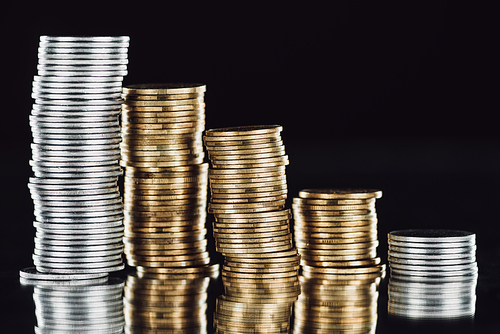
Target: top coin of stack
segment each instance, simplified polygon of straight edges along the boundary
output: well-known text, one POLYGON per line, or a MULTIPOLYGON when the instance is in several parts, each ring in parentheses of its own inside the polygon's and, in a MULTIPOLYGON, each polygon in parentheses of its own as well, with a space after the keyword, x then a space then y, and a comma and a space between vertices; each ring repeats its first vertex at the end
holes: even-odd
POLYGON ((123 205, 117 185, 117 181, 122 172, 119 163, 121 138, 119 120, 121 102, 120 95, 123 77, 127 72, 129 36, 108 37, 104 36, 71 37, 41 36, 38 52, 38 75, 34 77, 32 95, 35 100, 30 118, 33 139, 32 150, 33 159, 30 164, 35 175, 28 184, 34 203, 36 221, 34 225, 37 230, 35 241, 34 261, 37 271, 47 273, 70 274, 72 278, 89 278, 89 275, 102 274, 122 269, 123 205))
MULTIPOLYGON (((129 264, 151 272, 160 272, 161 268, 184 267, 198 267, 202 271, 208 270, 204 266, 210 262, 207 246, 205 223, 206 219, 207 177, 208 164, 203 163, 204 156, 202 138, 205 123, 204 100, 205 84, 167 84, 141 84, 124 87, 122 96, 125 100, 122 115, 122 164, 125 168, 124 196, 125 200, 125 252, 129 264)), ((175 271, 182 274, 182 268, 175 271)))
POLYGON ((376 249, 378 245, 377 232, 377 219, 375 209, 375 200, 383 195, 381 191, 372 189, 305 189, 299 192, 299 197, 293 199, 295 241, 302 258, 303 270, 328 274, 364 274, 379 273, 384 266, 380 266, 380 258, 376 256, 376 249))

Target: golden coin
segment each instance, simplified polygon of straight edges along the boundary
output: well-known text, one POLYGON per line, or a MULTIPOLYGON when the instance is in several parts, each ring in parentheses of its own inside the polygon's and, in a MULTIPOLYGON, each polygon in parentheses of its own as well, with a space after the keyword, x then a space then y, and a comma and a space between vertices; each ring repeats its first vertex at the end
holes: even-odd
MULTIPOLYGON (((198 174, 198 175, 187 177, 168 177, 164 178, 160 177, 152 178, 147 178, 131 177, 126 175, 124 178, 127 183, 140 184, 179 184, 177 183, 185 184, 185 183, 189 184, 198 183, 201 185, 207 184, 206 175, 202 175, 198 174)), ((176 202, 179 203, 181 202, 176 202)))
POLYGON ((209 203, 208 212, 216 214, 221 213, 236 212, 241 213, 245 212, 249 213, 254 212, 261 212, 275 210, 282 210, 285 206, 285 200, 281 200, 279 201, 267 202, 241 203, 244 205, 227 204, 227 206, 222 206, 225 204, 219 203, 209 203), (251 204, 259 204, 257 205, 249 205, 251 204), (219 204, 217 206, 214 204, 219 204))
POLYGON ((168 106, 193 105, 200 105, 204 103, 204 96, 195 98, 179 100, 136 100, 126 99, 124 103, 128 106, 152 107, 161 106, 159 107, 168 106))
POLYGON ((301 205, 301 204, 306 205, 362 205, 375 203, 376 199, 375 198, 363 199, 309 199, 294 197, 292 202, 301 205))
POLYGON ((170 268, 150 268, 138 267, 136 268, 138 273, 145 272, 152 274, 198 274, 202 273, 206 274, 219 273, 219 264, 215 263, 205 265, 196 267, 173 268, 169 267, 170 268))
POLYGON ((240 193, 245 197, 252 197, 251 194, 262 192, 268 192, 283 191, 287 190, 286 180, 278 181, 279 182, 267 183, 259 187, 245 188, 211 188, 211 194, 230 194, 234 197, 238 197, 240 193))
POLYGON ((204 224, 191 224, 193 225, 180 226, 158 227, 154 227, 150 228, 146 227, 138 227, 135 225, 127 225, 126 228, 129 232, 136 233, 165 233, 176 232, 191 231, 198 230, 204 228, 204 224))
MULTIPOLYGON (((178 149, 188 149, 194 147, 200 147, 201 145, 198 133, 188 134, 170 135, 166 135, 162 134, 158 135, 143 135, 145 134, 133 135, 123 134, 122 136, 123 140, 119 147, 129 150, 139 150, 138 147, 145 146, 159 146, 163 149, 173 150, 178 149)), ((158 148, 146 148, 155 150, 158 148)))
POLYGON ((329 216, 333 216, 337 217, 342 216, 358 216, 363 215, 374 214, 376 210, 342 210, 334 211, 322 210, 324 211, 317 210, 307 211, 298 209, 293 204, 292 206, 294 212, 298 212, 300 215, 309 217, 312 216, 322 216, 320 217, 329 216))
POLYGON ((259 274, 270 273, 287 272, 292 271, 296 272, 298 271, 300 266, 298 264, 294 266, 279 266, 275 267, 255 268, 244 268, 240 266, 236 267, 229 266, 225 265, 223 267, 223 271, 235 272, 242 273, 254 273, 259 274))
POLYGON ((155 124, 150 124, 157 127, 131 127, 128 123, 121 127, 123 136, 129 138, 133 136, 140 137, 138 136, 160 135, 167 136, 171 139, 182 139, 183 135, 188 140, 195 137, 198 137, 200 133, 204 130, 204 124, 197 127, 179 128, 175 129, 169 128, 160 128, 155 124))
POLYGON ((261 256, 265 254, 269 256, 276 252, 290 250, 291 248, 291 244, 286 244, 281 246, 269 245, 268 247, 260 248, 221 248, 216 246, 216 251, 220 253, 225 256, 232 255, 230 256, 235 256, 239 255, 247 257, 252 257, 261 256))
POLYGON ((357 199, 380 198, 382 195, 382 191, 374 189, 348 188, 343 189, 304 189, 299 192, 299 197, 309 199, 357 199))
POLYGON ((284 230, 289 231, 289 225, 285 223, 285 224, 276 225, 269 227, 260 227, 262 226, 254 227, 245 227, 241 228, 233 227, 233 225, 229 228, 218 228, 214 222, 213 232, 219 234, 219 233, 234 234, 234 235, 241 234, 258 233, 273 232, 282 231, 284 230))
POLYGON ((209 257, 208 252, 204 251, 199 253, 192 253, 181 255, 170 255, 156 256, 140 255, 134 254, 134 260, 142 262, 164 262, 187 261, 204 259, 209 257))
POLYGON ((266 197, 246 198, 217 198, 211 197, 211 202, 215 204, 217 203, 234 204, 250 203, 267 202, 272 202, 277 201, 284 200, 288 199, 286 194, 284 195, 270 197, 266 197))
POLYGON ((193 216, 195 215, 189 216, 161 217, 156 217, 138 218, 130 219, 128 216, 124 221, 125 226, 132 226, 135 228, 152 228, 175 227, 181 227, 185 226, 190 225, 198 226, 205 223, 206 216, 204 213, 203 215, 193 216))
POLYGON ((223 270, 222 272, 222 276, 240 278, 276 278, 289 277, 298 276, 297 271, 297 270, 290 271, 281 273, 239 273, 231 272, 223 270))
POLYGON ((259 182, 259 179, 270 178, 282 177, 286 176, 284 168, 283 170, 278 172, 260 173, 254 173, 232 174, 214 174, 209 171, 209 178, 212 182, 227 183, 232 181, 241 182, 259 182))
POLYGON ((121 154, 129 156, 140 157, 146 156, 153 157, 151 156, 157 157, 173 155, 180 154, 178 155, 193 154, 198 154, 203 153, 203 149, 200 147, 195 145, 191 145, 183 149, 172 149, 168 147, 162 147, 162 145, 144 145, 139 148, 137 146, 133 147, 126 144, 121 144, 121 154), (157 149, 152 150, 151 147, 157 147, 157 149), (141 148, 146 148, 144 150, 141 148))
POLYGON ((341 233, 345 233, 368 232, 377 232, 377 225, 369 225, 358 227, 335 227, 329 228, 317 227, 303 226, 295 224, 295 230, 300 232, 309 233, 332 233, 336 234, 341 233))
MULTIPOLYGON (((130 113, 122 113, 122 123, 169 123, 167 124, 174 123, 191 123, 200 121, 205 120, 205 114, 201 112, 199 114, 184 116, 177 115, 173 115, 170 117, 147 117, 142 114, 135 113, 134 112, 132 116, 130 113)), ((165 113, 165 115, 171 115, 172 111, 170 114, 165 113)))
POLYGON ((355 259, 356 256, 346 256, 346 259, 337 259, 340 257, 334 256, 316 256, 302 255, 301 261, 310 266, 317 267, 331 267, 335 268, 344 267, 358 267, 371 266, 380 264, 380 258, 362 259, 355 259))
POLYGON ((205 116, 205 109, 199 109, 179 111, 163 111, 165 112, 159 111, 157 112, 153 111, 149 111, 131 110, 128 108, 123 108, 122 112, 122 116, 129 117, 133 117, 156 118, 169 118, 186 117, 201 116, 205 116))
POLYGON ((316 211, 322 212, 325 211, 343 211, 364 210, 375 210, 375 204, 349 205, 310 205, 293 203, 293 207, 303 212, 316 211))
POLYGON ((240 175, 243 177, 248 174, 254 174, 259 175, 263 173, 270 173, 281 172, 284 174, 286 170, 286 166, 272 166, 268 167, 251 168, 247 169, 235 168, 213 169, 210 169, 209 172, 210 176, 215 175, 224 175, 222 176, 236 175, 234 176, 240 175))
MULTIPOLYGON (((261 187, 260 192, 232 193, 222 193, 212 192, 211 197, 215 203, 216 199, 225 200, 238 200, 251 202, 252 201, 258 201, 262 198, 273 196, 286 196, 288 192, 286 188, 282 190, 282 186, 281 189, 275 190, 263 191, 261 187)), ((268 188, 270 187, 265 187, 268 188)))
POLYGON ((328 249, 318 249, 302 248, 298 247, 301 255, 306 256, 337 256, 341 257, 346 256, 362 256, 368 258, 376 257, 376 247, 365 248, 355 249, 332 249, 334 250, 328 249))
POLYGON ((164 190, 183 189, 189 188, 191 189, 206 188, 206 181, 201 180, 197 182, 185 183, 159 183, 155 184, 145 183, 136 183, 133 181, 129 181, 129 179, 124 180, 124 185, 128 186, 132 189, 140 190, 139 189, 155 190, 166 189, 164 190))
POLYGON ((279 220, 277 221, 266 222, 246 223, 240 223, 242 224, 234 223, 228 223, 230 224, 223 223, 213 222, 213 226, 214 228, 225 229, 239 229, 243 228, 245 229, 264 228, 280 226, 285 226, 290 227, 289 220, 279 220))
MULTIPOLYGON (((211 146, 210 149, 207 149, 209 155, 216 157, 232 156, 249 155, 257 154, 262 153, 283 152, 285 151, 285 147, 283 144, 279 145, 274 144, 270 147, 268 143, 266 147, 261 147, 257 145, 253 145, 253 148, 248 148, 248 146, 244 147, 239 146, 241 147, 235 146, 239 148, 229 150, 227 149, 222 150, 218 149, 214 150, 213 148, 220 148, 211 146)), ((227 148, 225 145, 223 148, 227 148)))
POLYGON ((206 252, 206 247, 200 247, 196 248, 177 249, 173 250, 135 250, 132 252, 128 252, 128 250, 125 254, 127 255, 132 254, 136 256, 170 256, 185 255, 189 254, 206 252))
POLYGON ((258 223, 266 223, 278 221, 282 221, 282 220, 291 218, 291 214, 288 218, 282 217, 267 217, 245 218, 221 218, 217 216, 214 216, 214 218, 217 223, 232 224, 237 224, 258 223))
POLYGON ((225 257, 225 261, 230 262, 235 262, 243 264, 261 265, 270 264, 274 264, 281 263, 286 265, 286 263, 300 261, 301 256, 300 256, 295 248, 293 250, 281 252, 276 253, 274 257, 268 258, 246 258, 229 256, 225 257))
POLYGON ((295 220, 295 226, 299 227, 303 227, 308 226, 306 227, 325 228, 355 228, 360 227, 375 226, 378 224, 376 219, 372 220, 352 221, 329 222, 329 221, 324 222, 310 221, 304 221, 295 217, 294 222, 295 220))
POLYGON ((211 185, 216 188, 218 187, 220 188, 229 187, 232 185, 238 185, 235 187, 252 187, 253 184, 262 184, 268 182, 273 182, 286 180, 286 175, 279 175, 275 176, 267 177, 243 178, 229 178, 225 179, 219 178, 210 178, 211 185))
POLYGON ((128 197, 124 199, 124 203, 128 203, 129 205, 150 206, 165 206, 172 205, 170 206, 185 205, 204 205, 206 202, 206 197, 202 197, 190 199, 176 200, 161 201, 157 201, 149 200, 151 201, 138 200, 134 198, 131 199, 128 197))
POLYGON ((193 249, 199 247, 207 247, 207 241, 204 237, 202 240, 193 241, 189 242, 183 242, 172 244, 146 244, 148 243, 140 244, 133 244, 126 241, 125 244, 125 249, 130 252, 140 251, 162 251, 184 249, 193 249))
MULTIPOLYGON (((231 165, 215 163, 212 160, 212 164, 213 168, 239 168, 243 169, 258 168, 262 168, 280 166, 285 166, 289 164, 288 157, 286 156, 281 156, 278 161, 268 162, 259 162, 237 165, 239 164, 231 164, 231 165)), ((259 159, 262 160, 266 160, 264 159, 259 159)))
MULTIPOLYGON (((290 267, 295 268, 298 270, 298 265, 299 267, 300 260, 297 258, 295 261, 291 262, 276 262, 272 263, 268 262, 264 263, 253 263, 237 262, 227 261, 227 258, 223 265, 227 267, 239 268, 258 269, 277 268, 281 268, 285 267, 290 268, 290 267)), ((231 271, 230 269, 227 270, 231 271)))
POLYGON ((140 95, 157 95, 180 94, 195 94, 204 93, 206 90, 206 85, 197 83, 152 83, 150 84, 138 84, 128 85, 123 87, 123 93, 129 95, 127 94, 140 95))
POLYGON ((233 218, 231 219, 240 218, 244 219, 247 218, 262 218, 275 217, 279 217, 290 218, 291 214, 291 213, 290 209, 284 209, 284 210, 268 212, 258 213, 253 213, 231 214, 221 214, 216 218, 233 218))
POLYGON ((255 243, 274 242, 285 242, 290 243, 292 239, 292 235, 287 231, 282 231, 278 232, 271 232, 259 234, 255 233, 249 234, 237 234, 236 236, 232 236, 229 234, 222 234, 214 233, 214 235, 216 246, 230 248, 253 248, 255 243))
POLYGON ((206 201, 207 196, 206 191, 200 191, 199 193, 195 193, 179 195, 174 195, 170 196, 166 195, 162 196, 163 195, 135 195, 128 192, 124 193, 124 202, 144 202, 144 205, 147 205, 150 201, 149 205, 153 205, 153 203, 158 202, 172 202, 181 201, 185 202, 202 201, 206 201))
POLYGON ((374 265, 363 267, 348 267, 338 268, 324 267, 302 266, 303 273, 309 272, 311 273, 318 274, 363 274, 380 273, 385 266, 380 264, 378 265, 374 265))
POLYGON ((294 216, 295 220, 309 223, 310 222, 341 222, 360 221, 373 220, 377 218, 376 214, 354 215, 332 216, 310 215, 306 216, 301 214, 300 212, 294 211, 294 216))
POLYGON ((251 169, 250 165, 256 164, 277 163, 283 163, 288 161, 288 155, 283 155, 285 156, 280 155, 275 157, 265 158, 260 158, 257 156, 246 159, 222 160, 212 158, 211 161, 214 168, 220 168, 215 165, 221 165, 228 166, 228 168, 248 168, 239 166, 248 165, 251 169))
POLYGON ((292 240, 291 235, 286 235, 283 237, 275 237, 270 239, 275 239, 278 241, 269 240, 266 238, 261 238, 262 241, 251 239, 254 242, 242 242, 238 243, 233 239, 220 239, 216 238, 215 242, 216 248, 223 249, 231 249, 253 250, 250 252, 259 252, 264 249, 283 246, 292 244, 292 240))
POLYGON ((230 163, 235 160, 241 160, 243 161, 257 159, 270 158, 277 157, 285 155, 285 148, 277 150, 274 150, 270 152, 260 152, 252 154, 235 154, 235 153, 224 155, 219 154, 215 155, 210 153, 210 151, 208 155, 210 159, 223 164, 223 161, 230 163))
MULTIPOLYGON (((170 123, 165 122, 145 123, 138 123, 140 122, 133 123, 122 120, 122 130, 130 132, 137 130, 176 130, 180 133, 185 132, 195 132, 198 128, 202 128, 205 124, 204 118, 200 119, 196 119, 190 122, 170 123)), ((150 120, 156 120, 155 118, 150 120)))
MULTIPOLYGON (((303 245, 307 244, 307 247, 313 248, 317 245, 323 245, 327 244, 331 245, 340 244, 347 247, 351 244, 356 244, 370 242, 377 240, 377 235, 372 235, 368 237, 354 238, 344 238, 328 239, 323 237, 317 238, 312 238, 308 236, 299 235, 298 233, 295 233, 295 241, 298 247, 303 248, 303 245)), ((353 245, 352 248, 358 247, 357 245, 353 245)))
POLYGON ((198 238, 206 235, 207 231, 204 227, 203 229, 200 229, 192 231, 177 232, 161 233, 137 233, 129 232, 125 229, 125 237, 130 238, 145 238, 149 239, 166 238, 183 238, 187 237, 191 238, 194 237, 198 238))
MULTIPOLYGON (((295 235, 300 238, 321 239, 348 239, 365 238, 372 237, 377 235, 376 231, 351 232, 341 233, 322 233, 306 232, 301 230, 299 231, 295 230, 295 235)), ((333 244, 337 241, 332 241, 333 244)))
POLYGON ((212 150, 213 146, 221 147, 226 146, 236 146, 245 147, 249 145, 256 145, 270 143, 276 143, 282 141, 281 135, 271 137, 261 137, 257 138, 253 136, 249 136, 245 139, 241 139, 241 137, 227 138, 223 142, 222 140, 216 141, 210 141, 204 140, 204 143, 208 151, 212 150))
POLYGON ((242 150, 250 150, 271 149, 280 147, 284 147, 284 144, 282 140, 277 140, 275 141, 269 141, 261 143, 254 144, 240 145, 229 146, 225 145, 211 145, 206 147, 208 152, 216 154, 218 153, 231 152, 236 151, 234 152, 239 152, 242 150))
POLYGON ((204 157, 204 153, 193 153, 195 154, 188 153, 190 154, 174 155, 152 156, 145 156, 123 155, 121 160, 125 162, 130 162, 131 164, 144 163, 152 163, 156 164, 161 163, 171 163, 177 161, 189 161, 202 158, 204 157))
POLYGON ((128 261, 129 265, 133 266, 152 267, 156 268, 161 267, 187 267, 200 266, 205 265, 210 263, 210 258, 207 257, 207 258, 195 260, 185 261, 158 262, 146 262, 131 260, 128 261))
POLYGON ((230 136, 253 135, 261 135, 273 133, 278 133, 283 130, 282 126, 278 125, 251 125, 247 126, 239 126, 210 129, 206 131, 206 136, 217 137, 221 136, 224 137, 230 136))
POLYGON ((202 170, 208 170, 208 163, 202 163, 204 164, 193 165, 189 165, 181 166, 166 168, 157 168, 153 170, 140 168, 128 167, 126 168, 126 172, 132 176, 136 176, 145 175, 151 173, 161 173, 184 172, 190 172, 202 170))
POLYGON ((149 168, 153 168, 174 167, 181 166, 191 164, 198 164, 203 162, 203 156, 198 156, 200 157, 190 159, 164 162, 144 162, 130 161, 126 161, 122 160, 120 163, 121 166, 124 167, 149 168))
POLYGON ((135 94, 131 94, 127 93, 129 94, 122 94, 122 98, 128 100, 178 100, 198 98, 202 98, 204 97, 204 93, 200 93, 178 94, 155 94, 151 95, 135 94))

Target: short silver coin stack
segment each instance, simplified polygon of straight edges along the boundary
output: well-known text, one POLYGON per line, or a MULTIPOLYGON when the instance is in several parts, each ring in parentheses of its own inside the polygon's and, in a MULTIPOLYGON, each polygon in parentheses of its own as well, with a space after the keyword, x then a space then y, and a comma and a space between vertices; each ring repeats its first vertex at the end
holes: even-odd
POLYGON ((478 273, 476 258, 476 241, 475 234, 468 231, 431 229, 433 230, 403 230, 393 231, 388 234, 388 258, 391 275, 388 287, 388 314, 411 319, 452 319, 470 317, 475 314, 476 288, 478 273))
POLYGON ((33 81, 32 96, 35 100, 30 117, 30 124, 33 138, 31 167, 35 177, 30 178, 28 186, 33 200, 36 232, 33 259, 37 274, 31 277, 37 279, 50 279, 51 275, 60 279, 66 274, 73 279, 84 279, 93 278, 123 269, 123 205, 117 182, 122 170, 119 164, 121 135, 119 120, 122 100, 120 96, 123 78, 127 73, 129 36, 41 36, 38 51, 38 72, 33 81))

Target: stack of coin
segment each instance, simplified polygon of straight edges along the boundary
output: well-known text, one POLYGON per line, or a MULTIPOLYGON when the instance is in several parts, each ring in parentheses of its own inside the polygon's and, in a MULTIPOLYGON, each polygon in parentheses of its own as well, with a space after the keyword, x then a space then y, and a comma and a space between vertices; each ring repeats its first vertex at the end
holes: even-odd
POLYGON ((35 176, 30 179, 28 184, 34 204, 36 236, 33 259, 37 270, 45 273, 72 274, 107 273, 123 269, 123 206, 117 183, 122 171, 119 165, 121 136, 119 122, 121 101, 120 96, 123 78, 127 73, 127 56, 129 37, 73 37, 41 36, 38 54, 38 75, 34 77, 32 96, 35 100, 30 118, 30 123, 33 137, 31 166, 35 176))
POLYGON ((299 192, 299 197, 293 198, 294 225, 295 241, 301 257, 303 270, 321 273, 350 274, 365 274, 382 269, 380 265, 380 258, 376 256, 376 249, 378 245, 377 232, 377 220, 375 208, 375 200, 383 195, 381 191, 372 189, 305 189, 299 192))
POLYGON ((202 133, 204 129, 204 99, 205 85, 197 84, 166 84, 141 84, 124 87, 122 96, 125 101, 122 109, 122 125, 123 141, 121 145, 122 165, 125 169, 124 185, 125 219, 125 252, 128 264, 156 272, 156 268, 183 267, 199 267, 202 272, 211 260, 207 251, 206 228, 207 178, 208 164, 203 162, 204 156, 202 140, 202 133))
POLYGON ((324 275, 317 275, 300 276, 302 292, 295 304, 294 313, 294 333, 375 333, 377 322, 378 288, 381 279, 379 275, 354 274, 345 279, 338 279, 337 275, 322 274, 324 275))
POLYGON ((218 275, 218 265, 212 273, 174 274, 176 273, 162 274, 140 273, 128 276, 124 296, 126 328, 126 333, 150 333, 154 332, 171 333, 207 333, 207 291, 211 276, 218 275))
POLYGON ((467 317, 473 315, 475 311, 475 290, 478 270, 475 255, 476 249, 475 234, 467 231, 432 229, 428 230, 401 230, 393 231, 388 234, 388 258, 391 271, 391 278, 389 290, 389 310, 391 314, 412 318, 446 318, 467 317))
POLYGON ((300 293, 298 282, 298 272, 300 260, 297 250, 293 245, 289 224, 291 213, 285 206, 287 191, 285 168, 288 162, 281 136, 282 127, 278 125, 265 125, 222 128, 207 130, 204 137, 205 143, 212 166, 209 170, 211 197, 208 211, 214 215, 213 232, 215 238, 216 250, 224 256, 224 264, 222 272, 225 294, 219 297, 215 323, 218 332, 245 331, 252 329, 267 333, 288 330, 290 317, 290 307, 300 293))
POLYGON ((122 279, 109 277, 104 279, 108 282, 88 285, 75 285, 74 282, 84 282, 83 280, 73 281, 66 281, 67 284, 52 284, 58 281, 46 281, 51 284, 34 284, 33 300, 34 298, 36 320, 35 333, 86 333, 90 332, 99 333, 123 333, 125 322, 123 310, 123 300, 122 296, 124 284, 122 279))

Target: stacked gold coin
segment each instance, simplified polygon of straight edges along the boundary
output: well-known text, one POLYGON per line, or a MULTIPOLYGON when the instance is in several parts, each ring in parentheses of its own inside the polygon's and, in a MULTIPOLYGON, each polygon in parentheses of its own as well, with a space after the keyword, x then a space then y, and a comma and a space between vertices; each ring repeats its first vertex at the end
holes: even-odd
POLYGON ((294 314, 294 333, 375 333, 377 321, 378 286, 381 278, 379 274, 355 274, 346 279, 338 279, 337 275, 322 274, 318 275, 307 274, 300 277, 302 292, 295 304, 294 314))
POLYGON ((193 333, 207 333, 207 291, 210 281, 209 274, 155 274, 147 273, 143 275, 128 275, 124 293, 124 310, 126 326, 126 333, 186 332, 193 333))
POLYGON ((309 271, 340 274, 361 273, 370 273, 374 270, 381 270, 380 258, 376 256, 376 249, 378 245, 377 230, 377 220, 375 206, 375 200, 381 197, 382 191, 370 189, 306 189, 299 192, 299 197, 293 199, 295 241, 300 253, 304 271, 309 271), (364 270, 365 267, 372 268, 364 270))
POLYGON ((294 246, 289 224, 291 213, 285 206, 287 191, 285 168, 288 162, 281 136, 282 127, 277 125, 234 127, 207 130, 204 137, 205 143, 212 166, 209 170, 211 197, 209 212, 214 214, 213 230, 217 251, 224 255, 224 264, 222 272, 225 294, 219 298, 215 321, 216 329, 220 332, 247 331, 253 328, 267 333, 280 331, 289 326, 289 308, 300 293, 298 282, 298 272, 300 260, 297 250, 294 246), (276 319, 284 320, 276 323, 276 319))
POLYGON ((202 139, 204 128, 204 94, 206 87, 200 84, 141 84, 124 87, 122 96, 124 100, 122 116, 122 165, 125 169, 124 183, 125 221, 125 253, 129 265, 152 269, 175 267, 198 267, 207 265, 210 261, 206 248, 207 244, 205 224, 206 220, 207 180, 208 164, 203 162, 204 157, 202 139))

